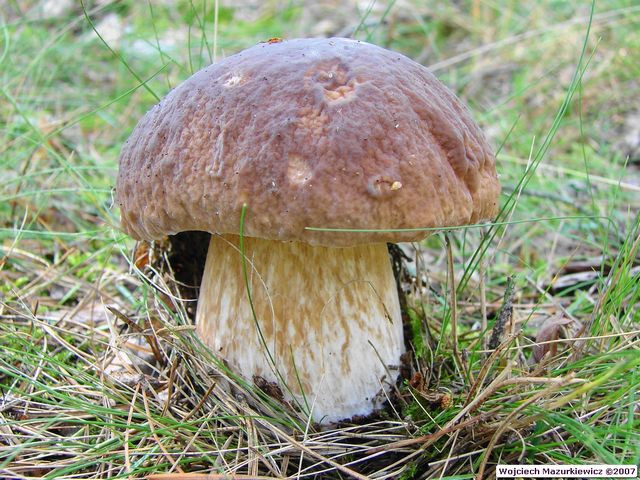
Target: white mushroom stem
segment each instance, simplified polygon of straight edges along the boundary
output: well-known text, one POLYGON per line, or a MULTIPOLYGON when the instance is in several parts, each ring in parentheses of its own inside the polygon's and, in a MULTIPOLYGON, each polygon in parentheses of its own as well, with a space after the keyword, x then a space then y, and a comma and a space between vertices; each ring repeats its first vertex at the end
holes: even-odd
POLYGON ((211 236, 197 312, 197 330, 200 337, 235 372, 250 380, 258 377, 279 384, 286 400, 295 400, 312 414, 314 420, 327 424, 358 415, 368 415, 380 407, 399 373, 400 357, 404 350, 402 323, 396 288, 386 244, 372 244, 343 248, 312 246, 303 243, 244 238, 246 265, 255 314, 254 319, 244 278, 238 236, 211 236))

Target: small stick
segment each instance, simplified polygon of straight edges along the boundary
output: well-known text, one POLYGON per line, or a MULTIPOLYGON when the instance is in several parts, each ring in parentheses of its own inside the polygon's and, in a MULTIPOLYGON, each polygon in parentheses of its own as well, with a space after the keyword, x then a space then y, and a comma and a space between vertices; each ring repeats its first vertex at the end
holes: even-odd
POLYGON ((502 336, 504 332, 507 322, 511 319, 513 312, 514 280, 512 276, 508 276, 502 306, 495 324, 493 328, 491 338, 488 345, 488 350, 494 350, 500 345, 502 336))
POLYGON ((116 308, 111 306, 105 306, 109 311, 126 324, 136 333, 143 335, 151 349, 154 357, 161 365, 163 360, 160 348, 156 338, 152 333, 145 333, 144 329, 123 313, 116 308))

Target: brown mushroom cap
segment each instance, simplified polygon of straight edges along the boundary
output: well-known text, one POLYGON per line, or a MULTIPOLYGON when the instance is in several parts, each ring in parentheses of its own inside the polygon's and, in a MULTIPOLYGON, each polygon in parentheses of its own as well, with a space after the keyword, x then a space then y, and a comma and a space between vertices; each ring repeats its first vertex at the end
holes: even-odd
POLYGON ((247 203, 246 236, 338 246, 377 242, 415 241, 424 238, 428 232, 340 233, 306 230, 310 227, 361 229, 392 229, 452 226, 473 223, 496 214, 499 189, 494 156, 483 135, 462 103, 424 67, 400 54, 364 42, 337 38, 329 39, 301 39, 259 44, 199 71, 168 94, 142 118, 122 150, 116 195, 121 208, 123 230, 135 238, 151 240, 183 231, 198 230, 214 233, 238 233, 242 204, 247 203))

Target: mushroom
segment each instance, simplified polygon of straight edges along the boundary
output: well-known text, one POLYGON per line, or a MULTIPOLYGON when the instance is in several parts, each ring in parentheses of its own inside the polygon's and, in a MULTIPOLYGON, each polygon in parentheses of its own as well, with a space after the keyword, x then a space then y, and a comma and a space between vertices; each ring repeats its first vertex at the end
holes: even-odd
POLYGON ((418 241, 430 233, 419 228, 436 228, 474 223, 496 215, 499 187, 492 150, 462 103, 424 67, 402 55, 364 42, 334 38, 273 41, 257 45, 202 69, 172 91, 142 118, 122 149, 117 187, 123 230, 136 239, 152 240, 186 231, 204 231, 212 233, 198 303, 196 321, 198 336, 235 372, 248 379, 280 386, 286 400, 298 402, 321 424, 370 414, 381 407, 391 386, 397 381, 404 344, 400 307, 386 243, 418 241))

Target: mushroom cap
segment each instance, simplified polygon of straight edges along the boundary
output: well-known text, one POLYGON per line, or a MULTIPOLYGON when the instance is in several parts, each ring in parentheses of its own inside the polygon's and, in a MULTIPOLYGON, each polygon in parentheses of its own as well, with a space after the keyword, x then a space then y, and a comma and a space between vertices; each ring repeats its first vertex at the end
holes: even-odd
POLYGON ((245 236, 332 246, 344 246, 375 242, 418 241, 430 232, 334 232, 310 230, 306 227, 345 229, 385 229, 436 228, 473 223, 496 215, 500 189, 493 152, 462 102, 423 66, 398 53, 363 42, 339 38, 325 39, 299 39, 262 43, 200 70, 173 90, 141 119, 122 149, 117 187, 123 231, 138 239, 152 240, 183 231, 199 230, 214 233, 239 233, 242 204, 248 205, 244 228, 245 236))

